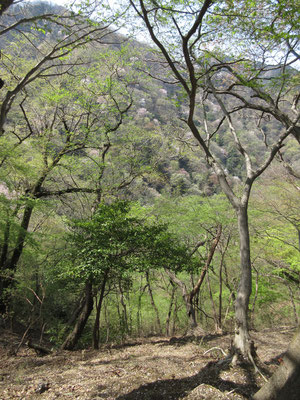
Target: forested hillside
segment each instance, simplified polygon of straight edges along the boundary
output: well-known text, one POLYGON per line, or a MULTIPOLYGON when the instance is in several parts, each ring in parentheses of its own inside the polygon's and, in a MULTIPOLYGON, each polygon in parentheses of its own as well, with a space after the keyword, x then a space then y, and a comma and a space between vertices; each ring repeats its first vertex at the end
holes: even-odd
MULTIPOLYGON (((114 6, 105 2, 83 2, 70 8, 44 2, 3 2, 0 11, 0 332, 8 349, 7 357, 18 357, 26 346, 40 353, 58 351, 108 348, 148 337, 172 337, 175 344, 188 337, 201 345, 203 338, 233 337, 219 366, 246 364, 260 379, 271 372, 257 355, 265 330, 290 332, 299 325, 300 275, 300 239, 299 10, 296 2, 246 1, 159 2, 150 1, 123 1, 114 6), (6 335, 20 335, 9 343, 6 335)), ((296 351, 293 365, 284 357, 291 378, 299 372, 300 358, 296 351)), ((239 393, 246 397, 254 394, 262 382, 253 382, 239 393)), ((256 399, 276 398, 271 379, 266 393, 258 392, 256 399)), ((153 396, 146 390, 145 398, 182 398, 157 396, 155 387, 153 396)), ((290 386, 283 380, 278 390, 290 386)), ((298 394, 291 388, 290 397, 298 394)), ((265 353, 262 361, 269 362, 265 353)))

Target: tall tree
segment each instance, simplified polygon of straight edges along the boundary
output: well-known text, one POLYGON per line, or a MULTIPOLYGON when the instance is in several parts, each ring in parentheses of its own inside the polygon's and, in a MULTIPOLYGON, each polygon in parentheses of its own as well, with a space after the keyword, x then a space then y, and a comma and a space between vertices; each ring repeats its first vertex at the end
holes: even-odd
MULTIPOLYGON (((241 355, 253 363, 252 349, 248 325, 248 308, 251 291, 251 272, 250 241, 248 219, 248 205, 251 189, 254 182, 268 167, 287 138, 293 134, 298 139, 298 124, 299 114, 296 110, 296 117, 291 118, 279 108, 279 100, 275 101, 268 91, 281 100, 283 96, 283 90, 287 96, 286 81, 280 83, 276 93, 272 92, 274 85, 261 85, 265 70, 260 68, 260 58, 249 59, 241 58, 237 52, 231 51, 229 55, 222 51, 222 44, 216 46, 222 39, 222 35, 229 31, 228 17, 225 11, 234 11, 234 7, 226 1, 205 0, 201 2, 187 1, 180 2, 172 1, 167 3, 158 1, 130 0, 129 3, 136 14, 142 21, 156 47, 163 56, 170 73, 169 77, 160 75, 156 77, 173 84, 181 85, 186 99, 187 115, 183 118, 205 155, 207 162, 214 172, 221 187, 236 213, 240 240, 240 264, 241 276, 235 304, 235 313, 236 323, 234 343, 235 352, 234 361, 241 355), (256 154, 244 145, 235 126, 236 121, 233 116, 245 108, 249 110, 260 110, 262 116, 267 114, 279 121, 284 127, 276 137, 267 141, 263 159, 255 158, 256 154), (243 183, 241 187, 241 195, 229 179, 226 170, 214 152, 213 142, 226 123, 232 139, 232 143, 244 164, 243 183), (222 116, 215 124, 209 127, 205 104, 209 98, 215 104, 222 116), (235 103, 230 110, 223 95, 233 94, 232 88, 237 88, 233 95, 237 99, 243 104, 235 103), (246 79, 237 72, 245 66, 250 76, 246 79), (198 106, 203 104, 202 115, 199 119, 198 106), (259 98, 256 103, 252 98, 259 98), (232 82, 232 76, 237 81, 232 82), (244 89, 240 92, 241 85, 244 89), (224 90, 224 86, 230 88, 224 90)), ((224 40, 224 49, 229 46, 229 41, 224 40)), ((293 83, 293 78, 290 74, 288 82, 293 83)))
MULTIPOLYGON (((28 158, 28 168, 19 168, 21 173, 14 174, 5 184, 9 195, 15 200, 11 205, 7 204, 8 210, 8 219, 1 245, 1 275, 0 279, 1 297, 1 313, 5 313, 9 301, 5 297, 5 292, 12 286, 16 269, 24 248, 30 227, 30 223, 34 209, 41 200, 51 197, 61 197, 68 194, 83 193, 93 194, 99 201, 103 190, 102 180, 105 168, 105 158, 111 146, 109 135, 118 130, 131 104, 131 96, 126 83, 114 82, 117 67, 111 59, 108 72, 104 65, 105 56, 108 64, 109 55, 102 53, 102 78, 99 79, 99 64, 93 59, 93 66, 89 69, 90 77, 97 71, 95 81, 88 83, 83 81, 82 71, 78 70, 75 78, 58 77, 48 82, 50 87, 41 91, 39 100, 34 98, 35 89, 33 93, 27 92, 28 97, 20 105, 20 112, 16 116, 20 119, 18 126, 12 128, 8 135, 9 142, 2 154, 2 174, 3 179, 12 166, 23 163, 25 154, 28 158), (94 180, 89 186, 81 180, 75 168, 77 160, 82 160, 81 174, 83 171, 83 158, 86 161, 84 167, 94 180), (20 218, 19 227, 12 231, 10 220, 20 218), (22 140, 18 134, 21 130, 26 141, 22 140), (30 144, 30 153, 27 151, 30 144)), ((126 178, 121 182, 125 187, 128 182, 126 178)), ((6 135, 0 139, 4 144, 6 135)), ((135 177, 130 175, 129 182, 135 177)), ((37 85, 36 90, 41 88, 37 85)))
POLYGON ((77 15, 73 12, 56 6, 49 6, 49 11, 45 12, 43 2, 42 4, 43 13, 36 15, 37 5, 16 5, 9 16, 4 13, 1 17, 1 28, 0 33, 2 46, 0 62, 0 71, 2 81, 0 115, 0 136, 4 135, 4 129, 7 118, 13 104, 16 100, 25 95, 24 89, 37 79, 44 79, 48 77, 70 73, 75 66, 83 63, 82 57, 75 57, 75 50, 93 41, 104 42, 112 32, 109 28, 112 21, 107 19, 105 23, 91 22, 87 13, 82 13, 77 15))
MULTIPOLYGON (((185 302, 187 313, 190 323, 190 327, 193 328, 197 327, 195 308, 194 303, 194 298, 198 295, 202 285, 211 263, 217 246, 221 238, 222 228, 219 224, 215 237, 211 241, 206 259, 203 266, 199 277, 197 281, 194 285, 191 290, 188 290, 184 282, 179 279, 174 273, 166 268, 165 271, 174 284, 177 284, 180 288, 182 292, 183 298, 185 302)), ((199 243, 194 251, 196 251, 198 247, 205 245, 205 241, 199 243)))
POLYGON ((62 266, 68 275, 80 281, 84 281, 87 292, 79 317, 62 345, 63 349, 72 350, 77 343, 89 317, 93 309, 93 287, 101 283, 105 285, 108 279, 118 281, 125 274, 131 271, 145 272, 150 268, 160 268, 164 262, 168 265, 184 265, 186 257, 186 248, 178 243, 172 235, 168 233, 166 226, 154 224, 134 215, 131 204, 124 201, 117 201, 109 205, 100 203, 94 215, 89 220, 73 222, 72 233, 68 240, 71 245, 69 249, 69 256, 63 261, 62 266))

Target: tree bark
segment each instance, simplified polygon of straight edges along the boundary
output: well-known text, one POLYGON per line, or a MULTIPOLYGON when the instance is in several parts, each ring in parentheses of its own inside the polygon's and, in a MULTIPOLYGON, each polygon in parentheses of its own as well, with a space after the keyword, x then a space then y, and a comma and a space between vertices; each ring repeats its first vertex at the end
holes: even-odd
POLYGON ((240 355, 245 359, 252 361, 252 349, 251 351, 252 344, 250 338, 248 326, 248 311, 249 303, 252 287, 251 261, 250 258, 250 244, 248 220, 247 205, 243 206, 240 206, 237 212, 240 243, 240 261, 241 273, 239 285, 237 292, 235 304, 235 335, 233 344, 235 352, 233 359, 234 365, 240 355))
MULTIPOLYGON (((14 277, 18 262, 22 254, 32 213, 34 207, 32 203, 28 203, 24 209, 23 218, 19 230, 18 236, 13 251, 12 255, 10 260, 7 260, 7 254, 3 255, 3 261, 5 261, 3 265, 1 263, 0 269, 5 272, 5 276, 0 276, 0 314, 4 314, 6 313, 10 303, 10 295, 7 291, 14 285, 14 277)), ((9 230, 5 233, 9 234, 9 230)), ((9 238, 6 238, 7 243, 9 238)))
MULTIPOLYGON (((37 180, 30 190, 26 191, 24 196, 26 201, 22 219, 18 232, 16 242, 11 252, 12 254, 11 258, 7 260, 7 254, 3 253, 1 259, 5 257, 5 263, 0 265, 0 270, 6 270, 6 277, 0 277, 0 314, 6 313, 10 303, 10 297, 8 290, 14 285, 14 280, 13 280, 18 263, 23 252, 24 246, 25 244, 29 226, 35 204, 35 200, 39 198, 42 191, 42 186, 48 175, 59 162, 64 153, 62 150, 55 159, 50 167, 46 166, 37 180)), ((9 229, 5 234, 9 236, 9 229)), ((8 243, 8 238, 5 239, 8 243)))
POLYGON ((93 302, 92 283, 88 281, 85 286, 85 300, 84 305, 75 325, 72 331, 67 337, 63 344, 62 343, 61 349, 66 350, 73 350, 77 343, 80 338, 87 321, 93 309, 93 302))
POLYGON ((287 281, 286 285, 289 291, 289 292, 291 303, 293 310, 296 327, 297 326, 299 325, 299 316, 297 312, 296 304, 295 304, 293 291, 289 283, 287 281))
POLYGON ((224 256, 225 253, 222 253, 221 257, 221 261, 219 269, 219 295, 218 314, 218 328, 222 333, 222 314, 223 304, 222 300, 223 292, 223 279, 222 274, 223 270, 224 256))
POLYGON ((102 283, 100 293, 99 301, 97 305, 96 314, 93 330, 93 342, 92 344, 94 349, 99 349, 99 338, 100 340, 99 333, 100 321, 100 317, 104 295, 108 274, 108 269, 107 269, 104 274, 102 283))
POLYGON ((141 311, 142 307, 142 297, 147 287, 147 283, 146 285, 143 285, 143 277, 141 277, 141 281, 140 286, 138 299, 137 314, 137 331, 139 336, 141 336, 142 330, 142 315, 141 311))
POLYGON ((216 310, 215 302, 213 298, 212 288, 211 287, 209 274, 207 271, 206 277, 209 294, 210 299, 212 307, 213 317, 214 322, 215 326, 215 332, 220 333, 221 331, 219 324, 218 314, 216 310))
POLYGON ((152 290, 150 283, 149 274, 149 272, 146 272, 146 280, 149 294, 152 307, 153 307, 156 317, 156 322, 158 330, 158 332, 161 336, 162 333, 162 330, 160 318, 158 309, 155 303, 152 290))
POLYGON ((266 384, 253 396, 253 400, 298 400, 300 391, 300 326, 290 344, 281 364, 266 384))
POLYGON ((119 282, 120 302, 120 303, 122 307, 122 314, 119 310, 120 325, 122 340, 130 333, 130 330, 128 322, 128 314, 126 301, 124 293, 121 282, 119 282))
POLYGON ((176 289, 175 285, 173 284, 171 280, 170 281, 170 282, 172 286, 171 298, 170 301, 169 308, 166 320, 166 335, 169 336, 170 336, 170 320, 172 312, 172 310, 174 302, 175 295, 176 289))
MULTIPOLYGON (((248 308, 251 291, 251 272, 249 235, 247 209, 251 188, 254 181, 267 169, 282 146, 286 138, 292 134, 300 142, 300 130, 296 119, 292 120, 278 108, 279 101, 284 92, 282 90, 273 98, 258 86, 253 84, 254 98, 258 97, 266 102, 267 106, 259 102, 246 101, 244 95, 236 91, 236 83, 230 85, 228 90, 215 88, 210 78, 218 68, 222 69, 227 62, 220 61, 204 70, 202 77, 204 82, 203 87, 195 68, 193 49, 201 42, 203 19, 214 2, 210 0, 204 0, 199 6, 197 14, 190 26, 185 28, 185 34, 181 29, 180 23, 176 20, 177 15, 170 10, 164 10, 162 6, 155 4, 154 9, 152 3, 141 0, 137 2, 130 0, 131 5, 143 20, 152 39, 164 57, 172 72, 173 76, 187 94, 188 104, 188 115, 185 121, 193 135, 204 152, 208 164, 214 171, 218 179, 219 184, 237 214, 240 239, 240 254, 241 276, 235 304, 236 318, 236 328, 234 342, 235 354, 234 361, 239 354, 245 359, 249 359, 253 362, 248 326, 248 308), (195 112, 197 105, 197 94, 201 85, 206 93, 211 93, 218 102, 224 116, 223 120, 228 123, 236 149, 244 159, 246 174, 243 187, 243 192, 241 196, 236 195, 233 187, 228 180, 226 171, 218 161, 217 157, 212 153, 209 140, 215 132, 208 135, 206 141, 196 124, 195 112), (234 110, 228 111, 222 98, 226 93, 239 100, 245 109, 257 110, 272 116, 282 123, 285 128, 270 147, 266 159, 256 169, 249 154, 242 144, 232 122, 232 114, 234 110), (180 62, 175 57, 156 31, 159 26, 159 21, 156 17, 156 10, 167 11, 174 24, 174 35, 178 34, 181 47, 180 62), (198 37, 194 35, 198 32, 198 37)), ((229 68, 236 82, 243 87, 248 87, 248 82, 243 76, 236 73, 234 68, 229 68)), ((259 72, 256 78, 261 79, 259 72)), ((217 60, 218 56, 212 55, 217 60)), ((239 61, 235 59, 233 63, 239 61)))

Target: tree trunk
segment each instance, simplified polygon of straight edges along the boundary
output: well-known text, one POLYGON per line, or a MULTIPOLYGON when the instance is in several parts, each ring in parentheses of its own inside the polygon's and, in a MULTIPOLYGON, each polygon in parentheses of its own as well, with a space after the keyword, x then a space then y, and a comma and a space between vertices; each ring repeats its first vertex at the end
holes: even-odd
POLYGON ((143 279, 141 276, 141 282, 139 292, 138 300, 137 317, 137 328, 138 336, 141 336, 142 330, 142 311, 141 313, 142 305, 142 297, 147 287, 147 283, 146 285, 143 285, 143 279))
MULTIPOLYGON (((11 259, 7 261, 7 255, 2 252, 2 257, 5 261, 3 265, 1 265, 1 270, 4 271, 5 275, 4 277, 0 276, 0 314, 5 314, 8 310, 11 299, 8 290, 13 286, 14 282, 14 277, 18 262, 22 254, 29 225, 32 214, 33 208, 33 204, 27 204, 24 210, 22 221, 19 230, 15 246, 12 253, 11 259)), ((5 234, 9 234, 8 230, 5 234)), ((5 239, 8 241, 8 238, 5 239)))
POLYGON ((88 281, 85 286, 85 299, 84 306, 81 311, 78 318, 76 323, 72 331, 67 337, 64 343, 62 344, 61 349, 66 350, 73 350, 79 340, 88 319, 93 309, 93 302, 92 283, 88 281))
POLYGON ((178 278, 174 273, 165 268, 165 271, 173 283, 177 284, 180 288, 182 292, 182 296, 185 304, 186 310, 189 320, 189 327, 193 330, 196 326, 197 328, 196 316, 193 302, 192 301, 187 289, 185 283, 178 278))
POLYGON ((9 214, 7 217, 6 226, 4 230, 3 237, 3 242, 1 252, 0 263, 0 267, 1 271, 3 269, 7 259, 8 249, 9 242, 10 230, 11 222, 10 224, 9 214))
POLYGON ((106 339, 105 343, 108 343, 109 339, 110 329, 109 318, 107 302, 104 302, 104 315, 106 327, 106 339))
POLYGON ((165 270, 170 279, 181 288, 183 297, 185 304, 189 321, 190 328, 193 329, 197 327, 196 316, 195 310, 194 301, 193 301, 195 297, 199 292, 203 282, 206 274, 213 258, 215 251, 220 239, 222 231, 222 226, 218 224, 217 230, 216 237, 212 240, 207 257, 206 262, 202 269, 199 279, 190 292, 188 292, 185 283, 180 280, 174 273, 166 269, 165 270))
MULTIPOLYGON (((44 171, 30 191, 26 195, 26 202, 20 227, 19 228, 17 237, 15 245, 12 251, 11 250, 12 255, 9 261, 5 254, 5 261, 4 265, 1 265, 1 269, 6 270, 6 276, 3 278, 0 277, 0 315, 6 312, 11 300, 8 292, 7 291, 13 286, 14 282, 14 277, 17 266, 18 263, 23 251, 32 214, 35 205, 34 202, 38 197, 40 193, 42 185, 48 173, 44 171)), ((9 236, 9 230, 5 233, 9 236)), ((15 213, 19 208, 17 206, 15 213)), ((3 258, 4 260, 4 256, 2 253, 3 258)))
POLYGON ((226 269, 225 260, 225 255, 228 249, 229 243, 231 239, 231 235, 229 232, 224 247, 221 251, 221 257, 219 271, 219 295, 218 316, 218 325, 221 332, 222 332, 222 321, 223 301, 223 269, 226 269))
POLYGON ((221 329, 219 325, 218 313, 217 313, 214 299, 213 298, 212 288, 211 287, 209 274, 207 271, 206 277, 209 294, 212 307, 214 324, 215 324, 215 332, 217 333, 221 333, 221 329))
POLYGON ((94 349, 99 349, 99 339, 100 339, 99 335, 100 321, 100 317, 104 295, 108 274, 108 269, 107 269, 104 274, 104 275, 101 287, 99 301, 97 305, 96 314, 93 330, 93 340, 92 344, 94 349))
POLYGON ((240 206, 237 212, 238 216, 238 223, 240 242, 240 249, 241 275, 235 303, 235 335, 233 344, 234 346, 234 350, 233 365, 237 362, 238 357, 242 355, 242 358, 253 362, 252 355, 252 344, 250 338, 248 324, 248 309, 252 286, 251 266, 250 255, 250 244, 248 220, 247 209, 247 205, 245 206, 240 206))
POLYGON ((222 253, 220 266, 219 271, 219 295, 218 314, 218 326, 221 333, 222 331, 222 312, 223 304, 222 300, 223 292, 223 281, 222 274, 224 259, 224 253, 222 253))
POLYGON ((291 302, 294 315, 294 318, 296 326, 300 325, 299 324, 299 318, 296 306, 294 299, 294 295, 291 287, 289 283, 287 281, 286 285, 288 288, 291 302))
POLYGON ((174 336, 176 332, 176 323, 178 319, 178 314, 177 316, 178 310, 178 303, 176 295, 175 297, 174 309, 173 313, 172 330, 172 336, 174 336))
POLYGON ((251 316, 250 320, 251 328, 254 328, 254 320, 255 310, 256 302, 258 297, 259 281, 259 274, 256 268, 254 266, 255 274, 256 272, 255 287, 255 293, 252 305, 251 312, 251 316))
POLYGON ((146 280, 149 294, 152 307, 153 307, 156 317, 156 322, 158 330, 158 332, 161 336, 162 333, 162 330, 160 318, 158 309, 155 303, 152 290, 150 283, 149 276, 149 272, 146 272, 146 280))
POLYGON ((81 293, 81 296, 76 303, 75 308, 74 306, 74 311, 68 321, 66 325, 65 331, 67 331, 70 329, 68 328, 74 325, 83 308, 85 304, 85 293, 81 293))
POLYGON ((169 308, 166 320, 166 335, 169 336, 170 336, 170 320, 172 312, 172 310, 174 302, 175 295, 176 289, 175 285, 173 284, 171 280, 170 281, 170 282, 172 286, 171 298, 170 301, 169 308))
POLYGON ((253 396, 253 400, 299 400, 300 386, 300 326, 291 342, 281 364, 266 384, 253 396))
POLYGON ((130 333, 128 321, 128 317, 127 306, 125 297, 121 283, 122 282, 119 282, 120 300, 120 301, 122 308, 122 314, 119 310, 120 325, 122 340, 124 340, 127 334, 128 335, 130 333))

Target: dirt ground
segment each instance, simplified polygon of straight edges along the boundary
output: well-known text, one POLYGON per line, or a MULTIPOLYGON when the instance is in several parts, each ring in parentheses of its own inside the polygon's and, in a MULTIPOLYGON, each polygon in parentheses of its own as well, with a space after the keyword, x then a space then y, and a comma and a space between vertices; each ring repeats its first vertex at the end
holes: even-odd
MULTIPOLYGON (((13 399, 95 399, 125 400, 212 399, 249 399, 264 382, 262 376, 254 374, 252 368, 232 367, 220 360, 224 359, 221 349, 226 352, 230 345, 231 335, 214 335, 182 337, 141 339, 121 346, 105 346, 98 351, 88 350, 69 352, 58 352, 42 357, 38 356, 35 351, 24 345, 16 355, 11 355, 11 345, 17 345, 20 339, 15 335, 0 331, 0 400, 13 399)), ((277 330, 267 330, 251 333, 257 347, 257 351, 263 367, 262 373, 267 377, 274 371, 293 334, 293 329, 285 327, 277 330)))

